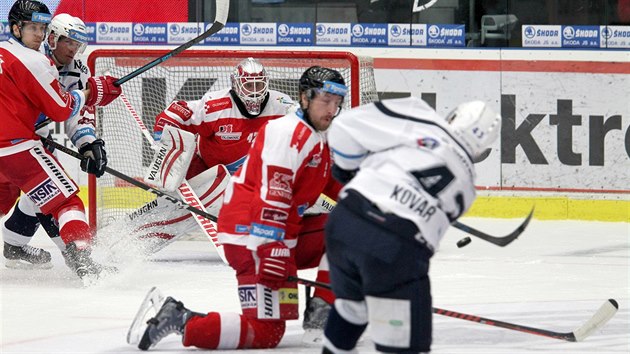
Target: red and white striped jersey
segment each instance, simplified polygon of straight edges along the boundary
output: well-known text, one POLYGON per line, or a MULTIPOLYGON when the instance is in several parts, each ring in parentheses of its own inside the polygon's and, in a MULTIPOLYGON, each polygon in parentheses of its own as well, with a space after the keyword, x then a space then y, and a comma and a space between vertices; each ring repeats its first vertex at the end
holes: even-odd
POLYGON ((247 114, 245 108, 239 109, 240 102, 231 94, 230 89, 226 89, 206 93, 201 100, 182 102, 169 106, 166 110, 156 117, 156 124, 154 131, 159 134, 164 124, 171 124, 196 134, 198 134, 198 153, 208 167, 223 163, 232 174, 240 167, 258 131, 267 121, 281 117, 287 114, 294 105, 290 97, 278 91, 270 90, 267 101, 260 115, 254 117, 247 114))
POLYGON ((35 133, 35 124, 38 118, 42 113, 55 121, 62 122, 75 115, 81 110, 85 99, 82 92, 76 91, 69 93, 64 90, 57 79, 58 75, 57 70, 50 59, 43 54, 28 48, 12 38, 7 41, 0 42, 0 126, 0 146, 7 154, 23 150, 15 145, 26 141, 40 139, 35 133))
POLYGON ((258 245, 279 240, 284 242, 290 248, 296 247, 297 236, 304 211, 315 202, 329 181, 331 164, 330 154, 326 139, 326 133, 317 131, 302 118, 302 111, 298 110, 279 119, 269 121, 260 131, 240 170, 232 177, 224 195, 224 203, 220 211, 218 226, 219 242, 229 244, 246 245, 248 249, 255 250, 258 245))

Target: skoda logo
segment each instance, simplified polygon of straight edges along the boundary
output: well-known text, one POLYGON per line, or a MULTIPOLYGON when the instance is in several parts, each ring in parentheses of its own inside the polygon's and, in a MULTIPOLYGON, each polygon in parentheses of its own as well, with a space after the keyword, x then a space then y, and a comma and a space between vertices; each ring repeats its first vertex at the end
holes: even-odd
POLYGON ((524 31, 525 37, 530 38, 530 39, 535 37, 535 32, 536 34, 535 28, 532 26, 527 26, 524 31))
POLYGON ((563 29, 563 36, 567 39, 573 39, 575 35, 575 31, 573 27, 569 26, 568 26, 563 29))
POLYGON ((287 36, 289 33, 289 27, 285 24, 280 24, 278 27, 278 34, 283 37, 287 36))
POLYGON ((107 34, 109 31, 109 27, 105 24, 103 23, 99 25, 98 28, 99 33, 103 34, 107 34))
POLYGON ((134 25, 133 30, 133 31, 136 36, 140 36, 144 34, 144 26, 145 25, 138 23, 134 25))
POLYGON ((169 27, 169 31, 171 35, 178 35, 180 32, 180 26, 177 24, 173 24, 169 27))
POLYGON ((363 26, 359 24, 355 24, 352 28, 352 32, 355 37, 360 37, 363 35, 364 31, 364 30, 363 26))
POLYGON ((241 27, 241 31, 243 35, 248 36, 252 34, 252 27, 248 24, 243 24, 241 27))
POLYGON ((609 39, 613 36, 613 32, 610 30, 608 26, 606 26, 602 29, 601 33, 602 37, 606 38, 604 39, 609 39))
POLYGON ((392 25, 390 29, 390 33, 393 37, 397 37, 401 35, 401 29, 399 25, 392 25))
POLYGON ((318 24, 316 28, 316 32, 317 36, 321 36, 325 35, 326 31, 326 26, 322 24, 318 24))
POLYGON ((438 26, 434 25, 431 25, 428 29, 428 34, 431 38, 435 38, 439 36, 439 31, 440 33, 438 26))

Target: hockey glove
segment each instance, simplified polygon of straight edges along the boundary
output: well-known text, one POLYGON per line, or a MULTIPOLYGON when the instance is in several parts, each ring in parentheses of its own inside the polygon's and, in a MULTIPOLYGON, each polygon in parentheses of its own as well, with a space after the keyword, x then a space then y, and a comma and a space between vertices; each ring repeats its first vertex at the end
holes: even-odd
POLYGON ((97 139, 91 143, 87 143, 80 148, 79 151, 86 158, 82 160, 80 165, 82 170, 88 173, 93 174, 97 177, 101 177, 104 173, 107 165, 107 161, 106 152, 104 148, 105 143, 102 139, 97 139))
POLYGON ((192 117, 193 111, 188 106, 187 101, 177 101, 171 103, 167 108, 156 117, 153 129, 154 133, 153 136, 156 141, 160 140, 165 126, 170 125, 180 129, 186 130, 187 121, 192 117))
POLYGON ((278 241, 257 246, 256 254, 259 259, 259 263, 256 275, 256 282, 275 290, 280 288, 286 282, 289 275, 293 275, 297 273, 297 268, 293 259, 289 248, 283 242, 278 241))
POLYGON ((106 106, 119 96, 122 92, 122 90, 119 86, 115 86, 113 83, 119 79, 109 76, 100 76, 98 77, 89 77, 87 83, 87 88, 89 88, 90 92, 85 104, 87 106, 106 106))

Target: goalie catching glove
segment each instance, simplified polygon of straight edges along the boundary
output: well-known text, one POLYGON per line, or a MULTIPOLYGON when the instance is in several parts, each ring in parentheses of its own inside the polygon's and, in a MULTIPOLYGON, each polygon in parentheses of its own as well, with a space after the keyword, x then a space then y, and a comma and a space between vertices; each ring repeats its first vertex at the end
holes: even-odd
POLYGON ((146 183, 167 191, 174 191, 180 186, 184 179, 194 153, 196 146, 195 135, 189 132, 167 125, 162 132, 162 138, 156 144, 156 152, 144 178, 146 183))
POLYGON ((257 247, 256 254, 259 260, 256 275, 256 282, 275 290, 278 289, 286 283, 288 276, 297 274, 297 268, 291 254, 290 250, 283 242, 277 241, 270 243, 264 244, 257 247))
POLYGON ((114 84, 118 79, 110 76, 101 76, 97 77, 89 77, 87 81, 87 87, 90 91, 89 97, 87 99, 85 105, 88 106, 106 106, 119 96, 122 92, 122 89, 114 84))
POLYGON ((108 161, 107 162, 106 152, 104 148, 105 142, 101 139, 97 139, 90 143, 86 143, 79 149, 79 153, 87 158, 82 159, 80 165, 82 170, 88 173, 93 174, 97 177, 101 177, 104 174, 108 161))

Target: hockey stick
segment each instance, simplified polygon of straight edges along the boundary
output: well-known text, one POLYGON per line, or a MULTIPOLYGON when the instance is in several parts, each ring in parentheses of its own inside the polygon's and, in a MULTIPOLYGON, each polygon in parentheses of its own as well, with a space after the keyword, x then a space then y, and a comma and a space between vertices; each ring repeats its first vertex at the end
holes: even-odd
MULTIPOLYGON (((227 264, 224 251, 222 246, 218 241, 217 231, 214 225, 204 216, 191 211, 191 215, 195 220, 206 236, 210 241, 224 263, 227 264)), ((204 206, 186 180, 183 180, 182 184, 178 187, 178 193, 180 197, 192 207, 198 209, 204 213, 209 215, 204 206)), ((155 143, 154 140, 140 117, 124 93, 121 93, 120 97, 136 124, 142 132, 148 143, 153 147, 155 143)), ((216 216, 213 221, 216 222, 216 216)))
MULTIPOLYGON (((614 315, 618 309, 618 304, 616 300, 612 299, 608 299, 604 303, 591 317, 579 327, 570 332, 560 332, 536 328, 482 317, 435 307, 432 308, 432 312, 436 314, 455 318, 492 326, 547 337, 572 342, 577 342, 582 341, 595 331, 604 326, 614 315)), ((331 290, 330 284, 308 280, 291 276, 287 280, 296 282, 301 285, 319 287, 331 290)))
MULTIPOLYGON (((526 228, 530 221, 533 215, 534 210, 533 207, 529 214, 519 227, 506 236, 493 236, 468 226, 456 220, 452 225, 452 226, 471 235, 498 246, 505 247, 519 237, 526 228)), ((318 203, 320 203, 327 209, 331 210, 336 206, 337 202, 333 199, 321 193, 318 203)))
MULTIPOLYGON (((182 208, 215 222, 217 221, 217 217, 201 210, 172 195, 165 193, 146 184, 120 172, 109 167, 105 167, 105 171, 114 176, 131 184, 144 190, 157 195, 157 196, 162 197, 182 208)), ((51 139, 42 137, 41 140, 47 144, 77 159, 82 160, 87 158, 79 153, 63 145, 58 143, 51 139)))
POLYGON ((479 238, 483 240, 501 247, 505 247, 506 246, 518 238, 524 231, 528 225, 532 217, 534 212, 534 207, 532 209, 524 221, 513 231, 509 234, 504 236, 493 236, 456 221, 451 225, 454 227, 462 231, 479 238))
POLYGON ((197 37, 183 44, 164 55, 139 68, 119 79, 114 84, 115 86, 119 86, 129 80, 156 66, 196 44, 208 37, 220 31, 224 26, 227 20, 229 9, 229 0, 215 0, 216 13, 214 22, 210 28, 197 37))

